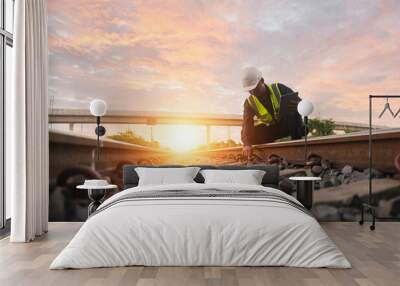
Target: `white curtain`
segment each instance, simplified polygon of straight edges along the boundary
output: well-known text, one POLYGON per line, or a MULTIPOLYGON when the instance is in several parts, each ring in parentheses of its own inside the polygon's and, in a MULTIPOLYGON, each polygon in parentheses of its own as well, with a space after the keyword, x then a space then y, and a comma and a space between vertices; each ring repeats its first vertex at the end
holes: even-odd
POLYGON ((11 233, 10 242, 28 242, 48 231, 48 225, 48 109, 47 86, 47 26, 45 0, 16 0, 15 4, 14 35, 14 58, 13 87, 12 98, 9 98, 11 107, 6 118, 7 136, 12 136, 7 141, 12 143, 5 147, 8 153, 6 163, 10 175, 8 179, 11 190, 11 233))

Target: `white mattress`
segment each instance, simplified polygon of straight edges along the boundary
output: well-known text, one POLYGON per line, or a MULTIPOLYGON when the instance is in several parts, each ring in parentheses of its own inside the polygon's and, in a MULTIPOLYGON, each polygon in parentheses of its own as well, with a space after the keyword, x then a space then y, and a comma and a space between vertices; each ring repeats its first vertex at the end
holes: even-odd
POLYGON ((344 256, 313 217, 290 205, 260 199, 212 198, 158 198, 136 201, 125 201, 109 205, 119 198, 132 192, 175 190, 200 190, 211 187, 230 190, 262 190, 269 193, 280 195, 297 202, 294 198, 278 190, 255 185, 207 184, 181 184, 177 185, 151 186, 135 187, 116 194, 100 205, 105 209, 87 220, 72 240, 51 264, 50 269, 104 267, 136 265, 155 266, 278 266, 351 268, 350 264, 344 256))

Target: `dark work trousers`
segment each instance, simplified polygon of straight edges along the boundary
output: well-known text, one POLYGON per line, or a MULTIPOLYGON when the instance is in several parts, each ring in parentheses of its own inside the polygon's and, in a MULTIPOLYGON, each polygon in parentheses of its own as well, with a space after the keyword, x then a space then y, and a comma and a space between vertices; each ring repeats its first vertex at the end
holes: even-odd
POLYGON ((255 126, 252 130, 252 133, 250 137, 252 145, 267 143, 272 142, 278 139, 290 136, 292 140, 301 139, 305 134, 304 125, 300 114, 295 110, 289 111, 287 106, 281 106, 280 115, 280 119, 276 124, 269 126, 263 124, 255 126))

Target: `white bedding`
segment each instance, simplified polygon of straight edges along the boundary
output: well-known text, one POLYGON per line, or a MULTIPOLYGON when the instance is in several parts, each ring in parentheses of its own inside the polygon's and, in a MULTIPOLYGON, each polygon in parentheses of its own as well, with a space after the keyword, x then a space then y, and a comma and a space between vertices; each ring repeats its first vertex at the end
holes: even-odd
POLYGON ((105 208, 109 204, 132 192, 179 190, 203 190, 207 188, 214 188, 232 190, 262 190, 271 194, 281 195, 293 201, 297 202, 294 198, 278 190, 255 185, 205 184, 193 184, 135 187, 119 193, 108 199, 99 207, 104 209, 87 220, 65 249, 61 252, 51 264, 49 269, 105 267, 135 265, 156 266, 192 266, 196 265, 233 266, 281 266, 351 268, 350 264, 313 217, 289 205, 260 199, 232 198, 158 198, 136 201, 124 201, 105 208))
POLYGON ((262 185, 262 180, 266 172, 262 170, 250 170, 252 169, 244 170, 225 170, 207 169, 200 172, 204 178, 205 184, 218 183, 242 184, 255 185, 262 185))

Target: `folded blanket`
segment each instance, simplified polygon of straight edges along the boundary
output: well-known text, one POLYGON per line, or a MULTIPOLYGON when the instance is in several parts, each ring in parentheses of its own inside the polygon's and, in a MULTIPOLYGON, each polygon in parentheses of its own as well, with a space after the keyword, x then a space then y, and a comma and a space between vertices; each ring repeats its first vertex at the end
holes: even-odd
POLYGON ((308 215, 312 214, 300 203, 291 199, 281 194, 271 193, 264 190, 255 190, 247 189, 230 191, 220 188, 210 188, 206 187, 200 190, 178 190, 157 191, 135 192, 128 193, 118 197, 117 199, 105 202, 91 215, 91 217, 112 207, 120 203, 130 201, 140 201, 156 199, 172 199, 176 200, 193 199, 202 199, 200 198, 208 199, 212 198, 217 199, 223 199, 230 198, 228 199, 249 200, 254 199, 258 201, 262 200, 284 204, 291 206, 308 215))

